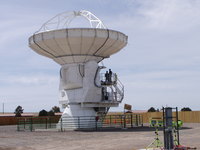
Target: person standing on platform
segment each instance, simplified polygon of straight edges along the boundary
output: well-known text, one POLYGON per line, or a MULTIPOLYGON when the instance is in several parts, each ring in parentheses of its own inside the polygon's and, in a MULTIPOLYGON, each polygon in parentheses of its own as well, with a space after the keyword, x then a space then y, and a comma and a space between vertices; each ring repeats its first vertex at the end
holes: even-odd
POLYGON ((108 80, 111 85, 112 82, 112 72, 110 68, 109 71, 109 79, 108 80))

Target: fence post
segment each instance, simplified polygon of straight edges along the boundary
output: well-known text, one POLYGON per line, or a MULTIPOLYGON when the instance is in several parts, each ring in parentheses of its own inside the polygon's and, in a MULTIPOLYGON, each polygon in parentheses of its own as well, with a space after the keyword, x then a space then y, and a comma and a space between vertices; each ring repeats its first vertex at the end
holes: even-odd
POLYGON ((122 116, 123 118, 122 114, 120 118, 121 118, 121 129, 123 124, 122 121, 122 116))
POLYGON ((138 126, 138 115, 136 113, 136 126, 138 126))
POLYGON ((47 126, 48 118, 47 116, 45 120, 46 122, 45 121, 46 125, 45 127, 47 130, 47 126))
POLYGON ((124 128, 126 128, 126 115, 125 114, 123 115, 124 119, 124 128))
POLYGON ((49 128, 51 128, 51 117, 49 117, 49 128))
POLYGON ((39 123, 40 125, 39 126, 43 128, 43 123, 42 119, 44 118, 40 117, 39 118, 39 123))
MULTIPOLYGON (((98 129, 98 122, 100 119, 98 115, 97 117, 96 115, 95 120, 96 132, 98 129)), ((103 119, 102 122, 103 124, 103 119)))
POLYGON ((140 122, 140 126, 143 126, 142 116, 143 115, 139 114, 140 122))
POLYGON ((142 119, 141 123, 142 121, 142 128, 144 123, 143 120, 143 115, 140 114, 141 118, 142 117, 141 121, 142 119))
POLYGON ((111 116, 112 117, 110 114, 110 128, 111 126, 112 120, 111 116))
POLYGON ((33 121, 31 116, 30 121, 30 129, 31 133, 33 129, 33 123, 32 125, 33 121))
POLYGON ((131 114, 131 128, 133 128, 133 114, 131 114))
POLYGON ((139 125, 141 126, 142 125, 141 116, 142 115, 138 114, 139 120, 139 125))
POLYGON ((26 123, 26 118, 24 118, 24 129, 25 131, 26 123))
POLYGON ((63 132, 62 121, 62 116, 60 122, 61 132, 63 132))
POLYGON ((78 115, 78 129, 80 129, 80 117, 78 115))
POLYGON ((97 126, 98 118, 95 117, 95 122, 96 130, 97 132, 97 126))
POLYGON ((17 129, 17 131, 21 130, 19 128, 20 123, 20 119, 18 117, 17 129))

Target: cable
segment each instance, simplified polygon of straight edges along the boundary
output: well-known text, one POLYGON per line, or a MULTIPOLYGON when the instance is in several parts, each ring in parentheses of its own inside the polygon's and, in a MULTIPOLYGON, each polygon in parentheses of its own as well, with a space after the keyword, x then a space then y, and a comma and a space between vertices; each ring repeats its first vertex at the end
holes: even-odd
POLYGON ((102 68, 98 66, 98 67, 95 74, 94 81, 94 85, 99 88, 103 87, 102 86, 97 84, 96 81, 97 75, 99 71, 99 70, 102 68))
POLYGON ((60 77, 62 80, 62 68, 60 68, 60 77))
POLYGON ((84 70, 82 75, 81 71, 80 68, 81 68, 81 64, 79 64, 79 72, 82 78, 84 77, 84 70))

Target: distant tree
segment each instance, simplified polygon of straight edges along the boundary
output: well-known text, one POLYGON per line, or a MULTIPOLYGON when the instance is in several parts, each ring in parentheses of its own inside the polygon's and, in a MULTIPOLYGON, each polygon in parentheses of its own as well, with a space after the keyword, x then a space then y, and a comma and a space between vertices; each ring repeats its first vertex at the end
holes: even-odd
POLYGON ((15 112, 15 117, 21 117, 21 113, 22 114, 24 109, 22 109, 22 106, 17 106, 17 109, 16 107, 14 114, 15 112))
POLYGON ((182 111, 192 111, 189 107, 185 107, 180 110, 182 111))
POLYGON ((131 113, 133 112, 129 110, 124 113, 131 113))
POLYGON ((156 109, 153 107, 152 107, 148 109, 148 112, 156 112, 156 109))
POLYGON ((48 112, 47 111, 43 109, 43 111, 42 109, 39 113, 39 116, 48 116, 48 112))
POLYGON ((48 112, 48 116, 55 116, 55 114, 53 110, 51 110, 48 112))
POLYGON ((54 106, 53 108, 52 106, 52 111, 55 113, 59 113, 60 112, 60 108, 58 106, 54 106))

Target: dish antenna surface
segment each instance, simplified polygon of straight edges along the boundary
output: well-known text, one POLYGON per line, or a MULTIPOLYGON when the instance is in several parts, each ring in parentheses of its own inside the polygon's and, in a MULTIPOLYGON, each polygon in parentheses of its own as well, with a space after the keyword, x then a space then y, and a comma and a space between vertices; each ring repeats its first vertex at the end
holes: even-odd
MULTIPOLYGON (((77 116, 88 116, 105 115, 110 107, 117 107, 124 97, 124 89, 115 72, 114 74, 110 69, 104 74, 99 71, 106 67, 97 64, 104 59, 119 51, 126 46, 128 37, 124 34, 118 31, 107 29, 100 19, 90 12, 85 10, 74 12, 67 12, 59 14, 52 18, 42 25, 43 26, 29 38, 29 46, 37 53, 52 59, 56 62, 61 65, 60 76, 60 84, 59 88, 60 94, 60 103, 65 109, 62 116, 63 120, 65 118, 77 116), (85 18, 89 21, 91 28, 69 28, 69 25, 73 19, 78 16, 81 16, 85 18)), ((78 128, 76 124, 74 120, 74 128, 78 128)), ((91 125, 88 121, 88 128, 91 125)))

